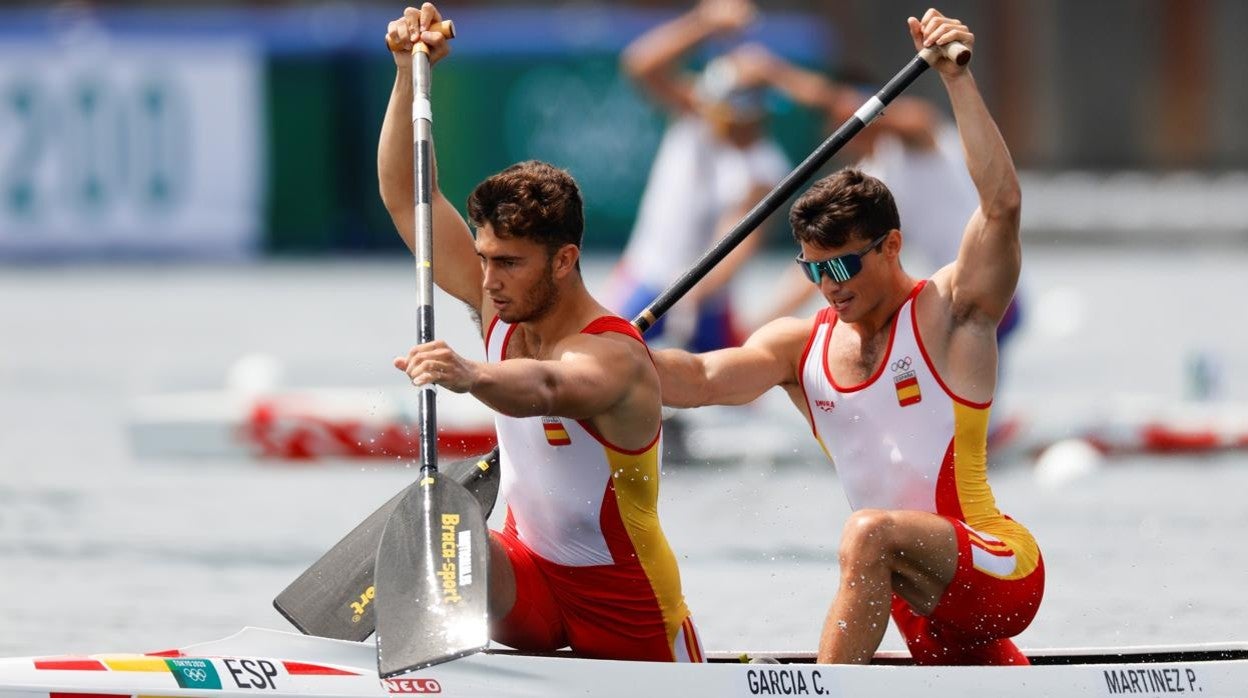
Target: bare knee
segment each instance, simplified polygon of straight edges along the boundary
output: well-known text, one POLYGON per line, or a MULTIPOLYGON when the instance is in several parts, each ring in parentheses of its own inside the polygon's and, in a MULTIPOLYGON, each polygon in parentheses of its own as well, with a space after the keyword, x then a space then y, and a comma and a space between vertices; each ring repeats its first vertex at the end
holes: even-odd
POLYGON ((894 539, 895 522, 890 512, 874 509, 865 509, 854 512, 846 522, 843 532, 839 549, 839 558, 842 569, 860 569, 866 567, 880 566, 891 568, 891 561, 895 548, 894 539))

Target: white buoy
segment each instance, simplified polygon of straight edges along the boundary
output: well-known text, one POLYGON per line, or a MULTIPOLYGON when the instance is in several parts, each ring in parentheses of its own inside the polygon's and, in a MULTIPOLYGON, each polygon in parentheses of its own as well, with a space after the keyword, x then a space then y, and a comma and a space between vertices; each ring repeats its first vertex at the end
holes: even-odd
POLYGON ((270 354, 260 353, 252 353, 243 356, 233 362, 226 373, 225 384, 227 392, 244 395, 256 395, 271 392, 280 384, 283 371, 281 361, 270 354))
POLYGON ((1036 461, 1034 475, 1037 484, 1046 489, 1058 489, 1093 474, 1101 468, 1104 460, 1103 454, 1087 441, 1075 437, 1056 442, 1044 450, 1036 461))

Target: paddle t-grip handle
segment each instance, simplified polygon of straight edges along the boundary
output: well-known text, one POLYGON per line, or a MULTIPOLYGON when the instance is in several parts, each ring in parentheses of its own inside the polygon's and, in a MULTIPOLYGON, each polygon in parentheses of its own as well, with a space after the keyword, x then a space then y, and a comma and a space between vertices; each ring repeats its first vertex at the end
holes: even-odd
MULTIPOLYGON (((432 31, 440 34, 448 39, 453 39, 456 34, 453 20, 446 19, 428 28, 426 31, 432 31)), ((418 51, 427 52, 427 48, 424 43, 418 41, 413 45, 412 52, 418 51)), ((387 48, 392 51, 396 50, 392 44, 389 36, 387 34, 386 41, 387 48)))
POLYGON ((921 49, 920 54, 929 65, 934 65, 942 54, 961 67, 965 65, 972 59, 972 50, 961 42, 954 41, 947 44, 921 49))

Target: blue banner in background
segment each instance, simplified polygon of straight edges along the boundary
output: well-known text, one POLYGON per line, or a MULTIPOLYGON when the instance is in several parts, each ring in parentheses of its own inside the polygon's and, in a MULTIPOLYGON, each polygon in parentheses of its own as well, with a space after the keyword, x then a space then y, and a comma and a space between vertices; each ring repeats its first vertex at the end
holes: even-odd
POLYGON ((29 39, 0 41, 0 258, 147 257, 243 258, 258 249, 263 227, 262 186, 265 179, 261 81, 263 58, 249 42, 227 37, 181 39, 153 36, 120 41, 108 35, 88 34, 72 45, 29 39))
MULTIPOLYGON (((377 134, 393 79, 393 64, 381 40, 388 22, 402 10, 327 2, 300 9, 160 8, 97 10, 75 5, 0 13, 0 259, 145 257, 244 258, 259 252, 307 254, 403 250, 376 193, 375 162, 377 134)), ((617 70, 618 53, 636 36, 673 15, 668 12, 599 6, 566 8, 464 8, 451 12, 459 30, 453 59, 439 68, 434 100, 443 187, 458 205, 477 181, 515 161, 539 157, 571 170, 585 189, 587 224, 597 247, 619 248, 627 236, 664 120, 617 70)), ((819 66, 835 54, 835 39, 823 24, 799 13, 770 13, 738 41, 758 41, 792 60, 819 66)), ((811 117, 780 103, 774 131, 794 160, 804 157, 822 127, 811 117)), ((694 62, 731 46, 712 43, 694 62)))

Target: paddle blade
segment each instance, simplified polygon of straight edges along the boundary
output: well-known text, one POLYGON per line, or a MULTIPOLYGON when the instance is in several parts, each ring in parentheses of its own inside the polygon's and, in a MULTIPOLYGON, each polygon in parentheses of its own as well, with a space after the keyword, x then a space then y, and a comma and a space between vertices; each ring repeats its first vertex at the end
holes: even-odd
POLYGON ((496 448, 490 453, 474 459, 464 459, 439 468, 444 477, 449 477, 464 487, 479 504, 483 518, 488 519, 492 512, 497 499, 501 481, 499 463, 499 452, 496 448))
MULTIPOLYGON (((330 638, 357 641, 365 640, 375 630, 374 579, 377 551, 386 523, 402 498, 416 486, 412 485, 398 493, 358 525, 305 571, 274 599, 274 607, 300 631, 306 634, 330 638)), ((457 461, 445 467, 445 475, 463 484, 479 503, 484 517, 488 517, 494 506, 499 488, 499 453, 497 448, 484 456, 457 461)))
POLYGON ((374 631, 374 573, 377 547, 388 519, 412 485, 398 493, 365 519, 297 578, 274 599, 274 607, 300 631, 309 635, 355 641, 365 640, 374 631))
POLYGON ((488 536, 485 519, 475 498, 457 482, 437 473, 432 473, 409 490, 389 517, 377 552, 376 587, 378 666, 381 677, 388 677, 440 663, 485 649, 488 642, 488 594, 487 590, 488 536))

